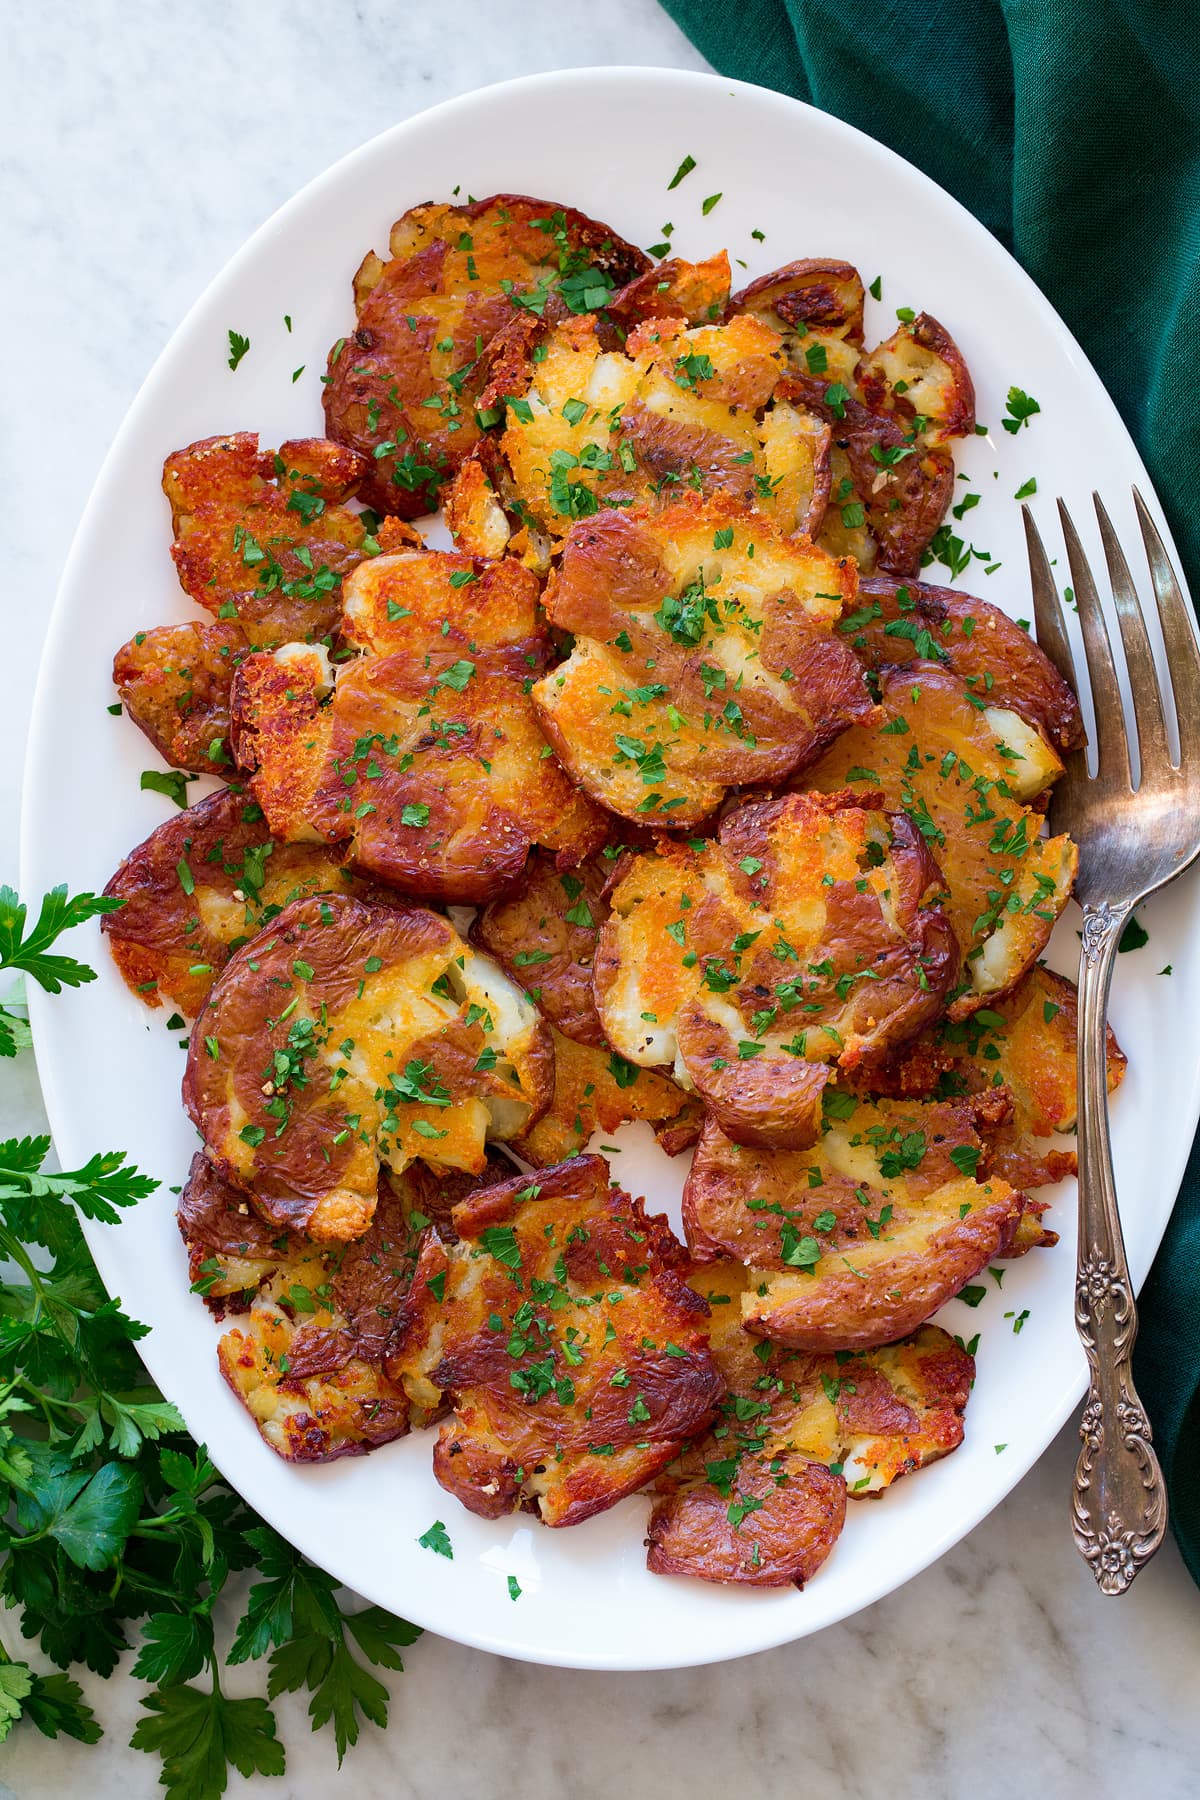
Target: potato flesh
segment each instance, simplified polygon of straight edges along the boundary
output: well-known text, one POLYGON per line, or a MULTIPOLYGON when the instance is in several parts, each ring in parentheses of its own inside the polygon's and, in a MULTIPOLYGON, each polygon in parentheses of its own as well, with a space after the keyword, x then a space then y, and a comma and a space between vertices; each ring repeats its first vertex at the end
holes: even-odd
POLYGON ((786 360, 775 334, 753 319, 688 328, 680 320, 658 319, 638 327, 621 352, 601 350, 592 319, 584 317, 561 326, 549 338, 544 359, 530 366, 530 383, 509 411, 501 446, 518 496, 540 529, 557 538, 600 504, 655 504, 688 483, 706 494, 721 492, 771 518, 783 533, 816 529, 827 485, 828 437, 824 428, 777 392, 786 377, 786 360))
POLYGON ((970 690, 951 673, 929 664, 913 664, 884 678, 880 702, 887 720, 878 732, 852 726, 795 785, 831 793, 847 787, 882 791, 889 807, 907 811, 924 833, 947 883, 946 909, 964 953, 964 991, 951 1013, 964 1013, 1013 986, 1043 948, 1072 888, 1078 855, 1067 836, 1041 837, 1041 820, 1018 797, 1057 773, 1062 764, 1043 738, 1013 712, 973 704, 970 690))

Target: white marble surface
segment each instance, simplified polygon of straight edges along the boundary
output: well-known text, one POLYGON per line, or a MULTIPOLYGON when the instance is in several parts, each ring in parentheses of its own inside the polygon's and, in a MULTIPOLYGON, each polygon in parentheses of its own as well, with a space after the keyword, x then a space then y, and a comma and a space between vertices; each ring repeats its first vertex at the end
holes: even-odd
MULTIPOLYGON (((516 9, 463 0, 416 8, 399 0, 263 0, 170 6, 157 0, 6 0, 0 77, 0 325, 6 398, 0 423, 0 538, 5 554, 7 681, 0 726, 0 879, 13 879, 21 748, 41 634, 70 535, 117 422, 162 343, 207 280, 273 207, 344 151, 432 101, 527 70, 606 62, 705 66, 652 0, 528 0, 516 9)), ((393 1679, 393 1724, 385 1737, 369 1728, 342 1773, 363 1797, 520 1791, 534 1800, 631 1794, 874 1796, 993 1799, 1031 1792, 1102 1799, 1142 1787, 1167 1800, 1200 1792, 1200 1600, 1169 1545, 1121 1604, 1101 1600, 1070 1545, 1065 1508, 1074 1445, 1065 1433, 1008 1502, 937 1567, 853 1621, 800 1644, 736 1664, 670 1674, 616 1676, 534 1669, 425 1638, 409 1654, 409 1672, 393 1679)), ((47 1800, 83 1792, 148 1796, 156 1791, 157 1764, 125 1747, 138 1708, 136 1683, 85 1683, 109 1733, 97 1750, 50 1744, 23 1727, 0 1753, 0 1796, 47 1800)), ((277 1705, 290 1765, 284 1780, 231 1786, 298 1800, 322 1793, 336 1770, 331 1742, 311 1744, 302 1704, 277 1705)), ((0 1131, 35 1125, 37 1086, 29 1069, 0 1077, 0 1131)))

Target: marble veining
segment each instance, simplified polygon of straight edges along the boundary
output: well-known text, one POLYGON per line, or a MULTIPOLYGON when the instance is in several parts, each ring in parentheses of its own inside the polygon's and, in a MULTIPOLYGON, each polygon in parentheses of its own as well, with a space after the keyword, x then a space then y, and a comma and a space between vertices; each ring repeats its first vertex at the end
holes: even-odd
MULTIPOLYGON (((111 437, 149 364, 199 290, 264 216, 327 164, 379 130, 439 99, 525 71, 606 62, 705 67, 653 0, 528 0, 516 9, 463 0, 423 9, 392 0, 164 6, 157 0, 94 0, 85 8, 8 0, 0 72, 0 341, 5 345, 5 401, 0 434, 8 684, 0 720, 0 880, 15 876, 17 795, 31 680, 53 591, 72 530, 111 437)), ((1200 1791, 1200 1600, 1169 1543, 1123 1601, 1103 1600, 1071 1544, 1067 1507, 1076 1440, 1068 1430, 1003 1506, 933 1569, 855 1619, 798 1644, 733 1664, 644 1676, 541 1670, 425 1637, 408 1654, 408 1673, 391 1678, 394 1724, 385 1736, 368 1727, 342 1774, 364 1800, 521 1791, 530 1800, 596 1800, 613 1795, 788 1796, 1002 1800, 1027 1792, 1099 1800, 1149 1788, 1158 1800, 1186 1800, 1200 1791)), ((23 1727, 0 1754, 0 1800, 154 1794, 158 1765, 125 1747, 137 1713, 138 1686, 120 1679, 84 1682, 109 1731, 100 1749, 50 1743, 23 1727)), ((302 1702, 276 1704, 290 1763, 285 1779, 230 1787, 295 1800, 322 1794, 337 1772, 331 1741, 310 1741, 302 1702)), ((36 1127, 37 1083, 30 1064, 0 1076, 0 1133, 36 1127)), ((251 1687, 243 1670, 230 1676, 232 1692, 251 1687)), ((588 147, 558 146, 565 163, 588 147)))

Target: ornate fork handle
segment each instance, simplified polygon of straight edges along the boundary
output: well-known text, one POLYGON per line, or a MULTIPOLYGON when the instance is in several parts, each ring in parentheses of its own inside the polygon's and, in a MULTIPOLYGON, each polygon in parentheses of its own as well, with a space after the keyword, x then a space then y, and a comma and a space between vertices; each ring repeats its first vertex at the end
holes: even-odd
POLYGON ((1076 1323, 1089 1363, 1089 1394, 1080 1425, 1082 1444, 1074 1479, 1072 1514, 1074 1536, 1103 1593, 1123 1593, 1160 1544, 1166 1527, 1167 1501, 1162 1471, 1152 1446, 1150 1425, 1131 1378, 1131 1357, 1137 1330, 1137 1317, 1118 1213, 1108 1125, 1106 1050, 1107 1001, 1118 940, 1132 907, 1103 904, 1085 908, 1080 961, 1079 1000, 1079 1240, 1076 1287, 1076 1323))

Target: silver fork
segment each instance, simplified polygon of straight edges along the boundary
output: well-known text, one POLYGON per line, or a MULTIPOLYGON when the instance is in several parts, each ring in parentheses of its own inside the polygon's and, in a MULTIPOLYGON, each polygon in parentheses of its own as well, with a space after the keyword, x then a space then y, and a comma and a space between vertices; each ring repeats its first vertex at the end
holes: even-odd
MULTIPOLYGON (((1069 833, 1081 851, 1076 892, 1084 910, 1079 976, 1078 1071, 1079 1239, 1074 1313, 1089 1365, 1089 1393, 1079 1428, 1082 1443, 1073 1486, 1072 1525, 1076 1544, 1105 1594, 1122 1594, 1162 1542, 1167 1514, 1165 1487, 1145 1411, 1133 1384, 1130 1363, 1138 1320, 1118 1215, 1108 1123, 1106 1068, 1106 1012, 1114 958, 1122 931, 1134 908, 1200 857, 1200 654, 1187 602, 1141 495, 1133 490, 1170 670, 1180 746, 1178 764, 1171 761, 1163 701, 1147 629, 1127 564, 1104 506, 1093 494, 1127 669, 1140 767, 1138 787, 1133 786, 1128 731, 1104 611, 1072 520, 1062 502, 1058 503, 1082 634, 1095 720, 1096 773, 1089 775, 1086 750, 1074 751, 1052 793, 1051 828, 1069 833)), ((1067 637, 1058 592, 1040 536, 1024 507, 1038 641, 1065 678, 1082 693, 1067 637)))

